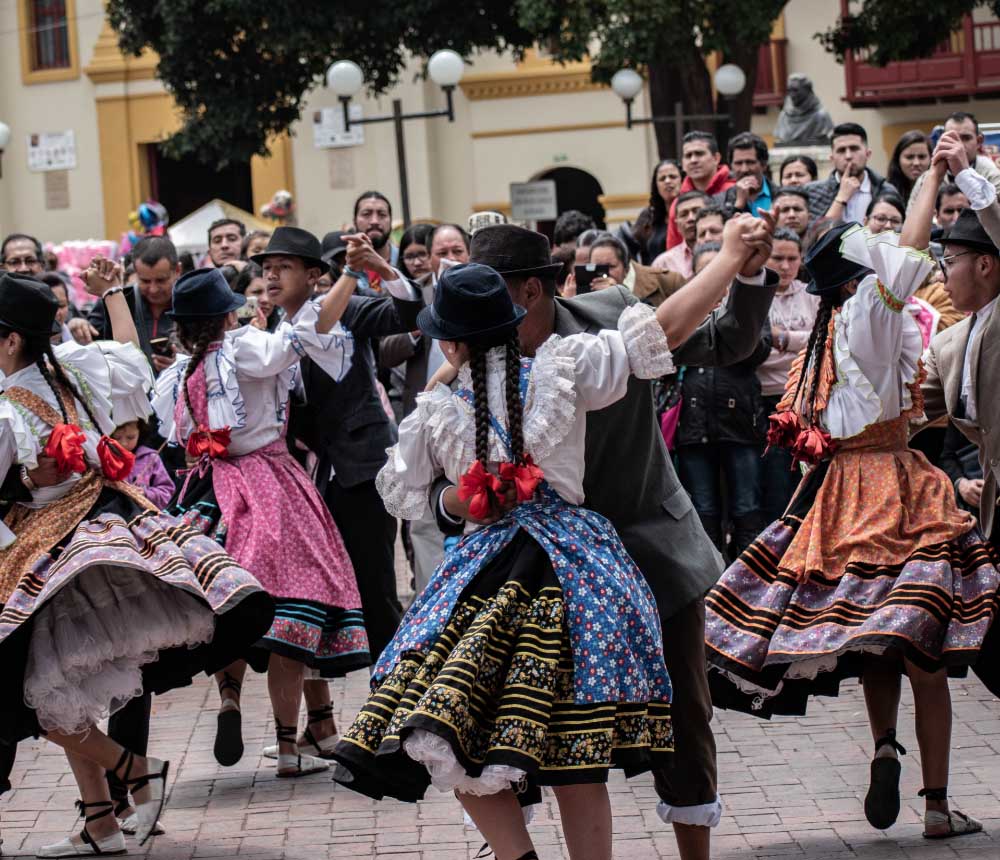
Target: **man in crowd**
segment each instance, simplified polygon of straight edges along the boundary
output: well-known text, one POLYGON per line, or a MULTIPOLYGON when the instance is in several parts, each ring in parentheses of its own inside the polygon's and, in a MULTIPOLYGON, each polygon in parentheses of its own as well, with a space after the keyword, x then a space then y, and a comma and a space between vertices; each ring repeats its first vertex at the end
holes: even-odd
POLYGON ((772 207, 772 189, 767 175, 769 160, 769 154, 766 142, 758 136, 749 132, 744 132, 733 137, 728 144, 730 176, 735 180, 736 184, 714 198, 721 206, 726 219, 738 212, 749 212, 756 216, 760 210, 769 211, 772 207))
MULTIPOLYGON (((709 725, 712 715, 704 652, 704 593, 718 578, 722 565, 674 472, 656 420, 650 383, 632 378, 625 398, 604 410, 588 414, 584 487, 588 506, 610 519, 654 592, 663 625, 664 653, 674 684, 675 761, 670 769, 655 773, 661 803, 658 810, 664 821, 673 824, 682 860, 709 860, 710 827, 717 824, 722 811, 716 788, 715 742, 709 725), (621 493, 622 485, 634 488, 634 492, 621 493)), ((547 240, 541 235, 511 224, 480 229, 473 238, 471 260, 491 266, 503 275, 515 303, 528 309, 519 332, 523 352, 531 356, 552 334, 567 335, 616 327, 622 310, 637 300, 620 286, 572 299, 556 298, 556 264, 552 264, 547 240)), ((770 254, 770 239, 758 243, 732 287, 726 309, 714 312, 688 341, 674 349, 674 363, 700 365, 729 364, 744 359, 756 345, 778 278, 761 267, 770 254)), ((431 504, 444 531, 460 532, 468 515, 468 505, 460 500, 455 487, 441 479, 432 489, 431 504)))
POLYGON ((246 230, 243 223, 234 219, 224 218, 215 221, 208 227, 208 255, 212 265, 217 269, 241 259, 242 245, 246 230))
POLYGON ((840 221, 864 222, 869 203, 875 198, 889 192, 900 194, 891 183, 867 165, 872 153, 868 145, 867 132, 861 125, 849 122, 836 125, 831 141, 831 156, 835 171, 826 179, 810 183, 805 187, 810 199, 810 213, 813 218, 827 217, 840 221))
POLYGON ((575 249, 577 241, 580 235, 589 230, 594 230, 597 226, 592 217, 578 210, 572 209, 560 214, 555 223, 553 231, 553 249, 575 249))
MULTIPOLYGON (((392 266, 397 265, 398 248, 391 243, 392 217, 391 203, 385 195, 376 190, 370 190, 362 193, 356 200, 354 205, 353 224, 355 232, 367 235, 374 251, 387 263, 392 266)), ((371 289, 376 294, 381 291, 380 277, 375 269, 366 269, 359 273, 358 286, 362 292, 366 289, 371 289)))
POLYGON ((721 242, 726 218, 722 207, 716 204, 711 204, 702 208, 695 217, 695 247, 707 243, 721 242))
MULTIPOLYGON (((173 363, 175 353, 173 338, 174 323, 166 312, 171 309, 173 286, 180 274, 180 267, 176 248, 167 237, 151 236, 140 240, 132 251, 137 287, 126 287, 126 297, 139 333, 140 347, 150 361, 156 375, 173 363)), ((111 335, 110 325, 105 312, 103 302, 96 302, 87 319, 79 318, 70 320, 68 325, 77 342, 88 343, 94 339, 109 339, 111 335)))
MULTIPOLYGON (((964 148, 969 166, 977 173, 987 179, 1000 194, 1000 171, 993 159, 979 152, 985 137, 980 133, 977 118, 971 113, 958 111, 953 113, 946 118, 944 125, 945 132, 953 132, 958 135, 964 148)), ((916 199, 920 188, 928 175, 928 171, 918 177, 912 190, 907 209, 908 213, 916 199)), ((949 184, 954 183, 956 177, 949 171, 945 181, 949 184)))
POLYGON ((940 238, 943 232, 954 225, 963 209, 969 208, 969 201, 958 185, 953 182, 948 182, 941 185, 937 196, 935 208, 935 221, 939 231, 939 236, 932 238, 940 238))
POLYGON ((709 196, 701 191, 694 190, 681 193, 675 201, 673 209, 676 216, 676 222, 682 238, 681 242, 656 258, 653 262, 653 267, 665 269, 679 274, 686 279, 690 278, 693 272, 693 249, 696 242, 696 227, 697 215, 709 202, 709 196))
MULTIPOLYGON (((691 131, 684 136, 682 147, 682 166, 686 175, 680 189, 681 195, 688 191, 698 190, 710 197, 721 194, 736 184, 727 165, 720 165, 721 156, 716 138, 710 133, 699 131, 691 131)), ((679 196, 671 206, 668 222, 667 248, 670 249, 681 243, 683 239, 676 216, 677 207, 681 198, 679 196)))
POLYGON ((809 208, 810 198, 808 194, 800 188, 787 187, 777 190, 774 200, 774 208, 777 226, 792 230, 803 240, 810 224, 810 215, 809 208))
POLYGON ((16 274, 24 274, 38 276, 43 272, 45 265, 43 247, 37 238, 22 233, 14 233, 5 237, 0 248, 0 266, 3 270, 16 274))
POLYGON ((468 262, 469 258, 469 246, 470 238, 467 232, 459 225, 447 223, 438 225, 434 228, 427 240, 430 257, 431 270, 435 279, 439 278, 442 273, 441 266, 441 260, 446 259, 456 264, 468 262))

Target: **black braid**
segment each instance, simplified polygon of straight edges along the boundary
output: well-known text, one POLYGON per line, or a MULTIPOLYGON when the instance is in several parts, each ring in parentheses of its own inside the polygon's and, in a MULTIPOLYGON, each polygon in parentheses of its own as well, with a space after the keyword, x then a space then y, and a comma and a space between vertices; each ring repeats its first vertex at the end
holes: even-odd
POLYGON ((485 469, 489 459, 489 419, 490 415, 486 379, 486 351, 473 345, 470 349, 470 366, 473 389, 475 416, 475 434, 476 456, 485 469))
POLYGON ((511 442, 512 457, 514 465, 522 465, 525 461, 523 433, 523 406, 520 394, 520 363, 521 355, 518 335, 516 329, 511 335, 505 347, 506 355, 506 399, 508 426, 508 430, 511 442))
POLYGON ((211 318, 192 320, 178 320, 176 324, 178 340, 190 353, 190 359, 184 373, 182 388, 182 395, 193 424, 197 426, 198 422, 194 413, 188 389, 189 379, 204 359, 210 345, 224 336, 225 317, 211 317, 211 318))
POLYGON ((67 391, 75 400, 80 403, 96 432, 101 433, 101 426, 96 419, 87 398, 81 395, 76 386, 71 380, 56 357, 49 339, 45 337, 37 340, 27 338, 26 353, 30 356, 36 356, 35 363, 48 386, 55 396, 64 423, 69 423, 69 419, 63 393, 67 391))
POLYGON ((803 363, 792 403, 794 409, 807 378, 811 378, 808 399, 802 411, 804 415, 811 418, 821 375, 821 369, 827 338, 829 324, 833 311, 840 302, 824 296, 819 307, 812 331, 805 350, 803 363))

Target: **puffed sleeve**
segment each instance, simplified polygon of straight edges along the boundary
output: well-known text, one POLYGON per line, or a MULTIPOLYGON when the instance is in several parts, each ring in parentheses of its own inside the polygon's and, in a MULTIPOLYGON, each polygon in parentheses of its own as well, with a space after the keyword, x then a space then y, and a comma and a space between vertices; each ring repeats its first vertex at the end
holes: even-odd
POLYGON ((248 326, 232 334, 233 354, 238 374, 250 378, 268 378, 279 375, 307 355, 335 381, 340 381, 350 370, 354 346, 353 336, 338 323, 327 333, 317 333, 318 307, 311 303, 303 307, 294 325, 284 320, 274 332, 267 332, 248 326))
POLYGON ((665 334, 657 319, 655 310, 648 305, 637 303, 626 308, 619 318, 617 330, 606 329, 596 334, 583 333, 552 340, 551 353, 556 356, 573 359, 577 399, 581 406, 587 411, 599 410, 608 406, 625 396, 629 379, 633 375, 642 379, 655 379, 673 372, 674 368, 672 357, 665 334))
POLYGON ((428 512, 428 498, 431 485, 443 471, 431 452, 431 424, 429 420, 437 405, 451 398, 451 392, 442 385, 439 390, 418 394, 416 409, 400 423, 398 443, 387 450, 388 460, 376 477, 376 487, 382 498, 388 513, 392 516, 408 520, 419 520, 428 512))
POLYGON ((188 356, 178 355, 174 363, 163 370, 156 379, 151 400, 151 405, 159 423, 159 434, 171 444, 180 444, 175 423, 175 409, 179 395, 181 382, 189 360, 188 356))
POLYGON ((144 354, 133 344, 114 341, 98 341, 87 345, 68 342, 55 346, 54 353, 64 368, 88 397, 102 433, 110 434, 119 424, 148 417, 151 413, 148 399, 153 383, 152 370, 144 354))
MULTIPOLYGON (((6 476, 9 469, 16 464, 24 465, 30 469, 37 467, 37 456, 38 448, 27 424, 15 406, 4 398, 0 398, 0 476, 6 476)), ((0 520, 0 549, 4 549, 14 542, 16 535, 0 520)))

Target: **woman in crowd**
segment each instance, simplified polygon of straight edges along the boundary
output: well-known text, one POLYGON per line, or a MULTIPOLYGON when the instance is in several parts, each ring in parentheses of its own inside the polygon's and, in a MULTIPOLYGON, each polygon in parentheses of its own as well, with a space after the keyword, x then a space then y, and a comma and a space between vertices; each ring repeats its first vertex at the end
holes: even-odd
POLYGON ((400 271, 406 277, 422 285, 429 283, 432 272, 430 258, 430 237, 434 230, 434 225, 428 224, 415 224, 408 228, 403 234, 400 240, 399 251, 400 271))
MULTIPOLYGON (((756 349, 743 361, 724 367, 686 367, 681 385, 682 405, 675 439, 679 478, 689 494, 707 533, 724 557, 737 555, 747 547, 763 528, 760 464, 767 422, 756 369, 770 354, 771 339, 769 330, 762 333, 756 349), (732 554, 726 546, 726 533, 732 533, 732 554)), ((721 251, 720 243, 708 242, 694 248, 695 275, 704 270, 721 251)))
MULTIPOLYGON (((933 265, 926 251, 937 183, 924 183, 901 237, 890 230, 874 236, 854 223, 836 226, 815 245, 806 261, 822 301, 808 345, 792 368, 785 396, 772 419, 769 443, 789 447, 795 459, 813 466, 784 517, 772 524, 722 578, 706 599, 706 636, 716 704, 761 715, 805 713, 811 695, 836 695, 842 679, 861 675, 875 752, 864 813, 874 828, 885 829, 894 824, 900 809, 898 753, 906 752, 896 739, 901 671, 908 675, 913 692, 925 798, 924 836, 939 839, 981 831, 981 824, 947 806, 952 714, 947 674, 973 664, 995 613, 1000 574, 971 514, 958 510, 950 481, 921 454, 907 447, 909 420, 921 414, 922 335, 906 303, 933 265)), ((930 169, 944 174, 944 160, 930 169)))
POLYGON ((792 155, 783 160, 779 169, 779 187, 788 187, 803 186, 818 179, 818 168, 816 163, 811 157, 803 155, 792 155))
POLYGON ((668 217, 671 205, 679 194, 683 176, 679 162, 674 159, 664 159, 656 166, 651 181, 649 206, 652 211, 652 232, 647 242, 646 252, 648 260, 653 260, 666 250, 666 240, 668 225, 668 217))
POLYGON ((85 275, 89 291, 104 303, 115 339, 82 346, 71 342, 52 348, 49 337, 58 307, 47 286, 10 275, 0 277, 0 370, 5 376, 0 406, 0 475, 19 465, 27 494, 0 526, 0 658, 5 668, 0 710, 0 742, 7 746, 38 733, 64 749, 79 788, 85 824, 81 833, 40 849, 37 856, 50 857, 125 853, 126 849, 109 794, 106 772, 115 774, 135 797, 136 835, 142 845, 151 835, 164 803, 169 762, 124 750, 96 726, 136 696, 188 683, 194 673, 224 665, 261 635, 273 616, 273 605, 256 581, 210 541, 160 512, 127 482, 133 457, 106 435, 115 429, 114 412, 148 415, 152 372, 138 346, 138 337, 120 282, 120 268, 98 257, 85 275), (43 455, 54 460, 62 481, 52 486, 37 487, 30 475, 43 455))
MULTIPOLYGON (((306 354, 338 381, 349 370, 353 341, 337 324, 354 289, 354 280, 343 277, 319 304, 306 303, 293 322, 282 322, 273 334, 252 326, 236 327, 236 311, 246 299, 230 290, 217 269, 198 269, 179 279, 173 289, 172 312, 178 339, 186 353, 158 377, 153 403, 164 437, 185 447, 189 460, 196 462, 173 507, 184 519, 219 540, 256 577, 276 601, 275 619, 250 658, 260 669, 266 665, 277 738, 277 776, 295 777, 327 769, 327 761, 299 752, 295 737, 306 667, 330 678, 370 663, 354 572, 340 536, 309 476, 289 454, 285 441, 286 414, 301 355, 306 354)), ((247 664, 239 659, 216 676, 222 697, 214 755, 222 765, 236 764, 243 752, 239 695, 247 664)), ((327 265, 311 258, 300 262, 317 273, 327 265)))
MULTIPOLYGON (((281 311, 271 301, 261 267, 256 263, 248 261, 231 285, 234 292, 254 300, 261 317, 265 322, 265 329, 269 332, 275 331, 281 319, 281 311)), ((251 314, 246 317, 247 321, 257 315, 251 314)))
POLYGON ((622 767, 629 776, 652 768, 670 745, 669 690, 655 608, 647 586, 608 522, 582 507, 586 411, 604 408, 623 397, 632 374, 649 380, 670 371, 670 342, 684 342, 747 259, 742 236, 756 224, 748 217, 732 222, 721 257, 655 311, 641 303, 623 311, 618 330, 549 339, 530 361, 521 361, 517 328, 527 311, 512 304, 506 281, 490 268, 473 263, 451 268, 439 282, 434 304, 419 315, 420 330, 439 341, 451 367, 459 372, 456 392, 441 384, 419 398, 417 409, 401 424, 399 441, 377 481, 389 511, 410 520, 425 512, 430 484, 442 473, 458 484, 470 517, 490 524, 469 534, 445 559, 411 609, 374 670, 372 697, 335 749, 339 780, 366 795, 416 801, 429 785, 455 792, 499 860, 527 860, 536 856, 512 787, 529 779, 554 786, 573 860, 611 860, 611 812, 605 783, 610 767, 622 767))
POLYGON ((892 154, 889 165, 887 179, 901 194, 905 208, 909 201, 912 190, 917 179, 929 168, 931 159, 931 147, 927 136, 919 130, 911 130, 901 136, 892 154))
POLYGON ((271 232, 263 230, 257 229, 248 232, 243 239, 241 246, 241 259, 248 260, 254 255, 262 252, 266 247, 271 236, 271 232))
MULTIPOLYGON (((802 264, 802 244, 798 234, 791 230, 780 228, 775 231, 771 257, 767 265, 779 275, 779 283, 770 309, 771 353, 757 369, 763 401, 764 415, 773 414, 782 398, 792 363, 801 350, 807 345, 817 313, 820 298, 807 292, 807 284, 797 278, 802 264)), ((772 522, 782 516, 801 478, 801 472, 793 466, 791 454, 783 448, 771 446, 765 453, 761 462, 762 488, 762 508, 766 522, 772 522)))
POLYGON ((902 199, 897 195, 891 193, 880 195, 872 199, 867 209, 864 224, 870 234, 876 234, 886 231, 900 232, 905 219, 905 205, 902 199))

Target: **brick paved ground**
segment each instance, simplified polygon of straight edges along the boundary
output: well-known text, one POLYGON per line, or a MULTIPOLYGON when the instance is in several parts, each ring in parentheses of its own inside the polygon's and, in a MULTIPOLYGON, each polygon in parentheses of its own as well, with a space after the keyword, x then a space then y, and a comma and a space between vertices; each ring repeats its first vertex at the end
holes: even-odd
MULTIPOLYGON (((820 700, 807 718, 764 721, 720 711, 715 722, 725 815, 715 835, 715 860, 785 859, 863 860, 998 860, 1000 856, 1000 704, 971 679, 953 686, 955 718, 951 795, 968 812, 986 823, 986 833, 945 843, 922 840, 917 792, 921 785, 910 698, 906 692, 899 738, 912 752, 904 760, 904 806, 899 822, 887 835, 869 829, 860 804, 866 784, 869 751, 862 699, 856 686, 838 700, 820 700)), ((238 767, 219 768, 212 756, 217 695, 205 680, 154 701, 152 753, 172 760, 171 798, 165 821, 170 831, 147 846, 148 857, 164 860, 236 856, 293 860, 379 857, 388 860, 466 860, 474 855, 482 840, 465 826, 454 798, 431 791, 428 800, 415 806, 389 801, 378 805, 317 775, 297 780, 279 780, 258 753, 272 732, 263 680, 249 677, 244 700, 247 753, 238 767)), ((0 799, 5 854, 29 857, 37 846, 60 839, 77 826, 71 813, 76 791, 61 754, 46 743, 27 742, 20 747, 12 792, 0 799)), ((645 777, 626 782, 617 777, 610 786, 615 818, 615 855, 618 860, 653 860, 678 856, 671 832, 657 819, 651 778, 645 777)), ((531 827, 542 860, 567 859, 552 798, 531 827)), ((367 689, 365 672, 333 684, 341 725, 358 711, 367 689)))

